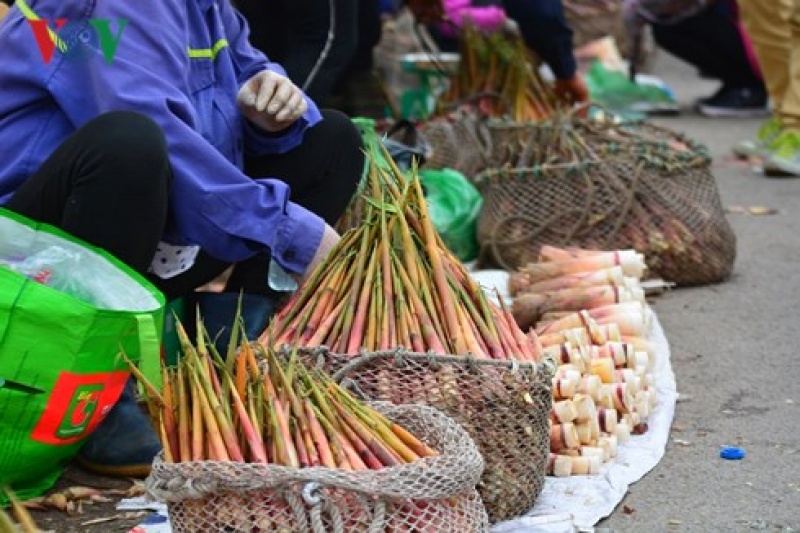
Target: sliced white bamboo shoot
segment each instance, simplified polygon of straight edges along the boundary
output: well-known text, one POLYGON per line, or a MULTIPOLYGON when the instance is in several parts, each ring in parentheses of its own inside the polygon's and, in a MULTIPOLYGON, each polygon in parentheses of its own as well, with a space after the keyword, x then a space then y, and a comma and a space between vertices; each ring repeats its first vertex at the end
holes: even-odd
POLYGON ((553 411, 559 423, 565 423, 572 422, 578 417, 578 412, 575 405, 572 400, 561 400, 553 403, 553 411))
POLYGON ((571 457, 572 465, 572 475, 596 475, 600 473, 601 465, 602 462, 600 457, 571 457))
POLYGON ((618 421, 618 414, 615 409, 601 408, 598 411, 598 420, 601 432, 610 434, 615 434, 618 421))
POLYGON ((613 383, 613 384, 605 386, 610 392, 614 407, 619 413, 623 414, 630 413, 634 406, 634 398, 633 398, 628 383, 613 383))
POLYGON ((577 388, 577 392, 589 395, 594 400, 595 404, 599 404, 602 399, 602 382, 599 376, 589 374, 582 377, 577 388))
POLYGON ((577 388, 577 384, 575 381, 568 379, 563 379, 553 378, 552 382, 553 398, 556 400, 561 400, 573 398, 577 388))
POLYGON ((606 452, 607 456, 606 462, 607 461, 616 457, 617 455, 618 442, 618 438, 616 434, 612 434, 608 435, 605 435, 600 438, 598 443, 600 448, 606 452))
POLYGON ((580 393, 576 393, 572 400, 576 410, 576 415, 575 420, 578 422, 587 422, 597 418, 597 408, 593 399, 588 395, 580 393))
POLYGON ((572 467, 572 463, 571 458, 553 453, 550 452, 547 463, 547 475, 551 475, 557 477, 568 477, 571 475, 572 467))
POLYGON ((592 374, 598 376, 604 384, 610 384, 614 382, 614 371, 615 367, 612 359, 604 358, 599 358, 591 361, 589 372, 592 374))
POLYGON ((626 421, 622 421, 617 424, 616 431, 616 435, 618 443, 624 443, 629 441, 631 436, 631 428, 626 421))
POLYGON ((557 424, 550 427, 550 450, 557 453, 562 450, 567 449, 577 449, 580 445, 580 440, 575 425, 571 423, 567 423, 563 424, 557 424))
POLYGON ((579 442, 580 445, 590 445, 594 442, 593 433, 593 429, 591 423, 587 421, 587 422, 574 423, 574 425, 579 442))

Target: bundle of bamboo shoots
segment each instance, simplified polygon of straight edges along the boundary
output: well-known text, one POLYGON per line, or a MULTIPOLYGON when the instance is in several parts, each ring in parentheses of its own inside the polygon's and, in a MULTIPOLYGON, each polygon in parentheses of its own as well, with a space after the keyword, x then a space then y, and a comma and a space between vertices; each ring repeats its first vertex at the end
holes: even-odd
POLYGON ((445 245, 433 226, 415 168, 404 175, 387 155, 388 166, 371 164, 364 192, 364 216, 360 225, 345 234, 323 263, 274 318, 259 342, 274 347, 288 344, 305 347, 328 346, 333 352, 355 355, 362 351, 384 351, 402 347, 416 352, 458 355, 471 354, 478 358, 513 359, 524 361, 539 361, 540 348, 534 335, 524 335, 507 306, 493 304, 463 265, 445 245))
POLYGON ((568 251, 546 245, 541 252, 541 261, 527 266, 510 277, 509 286, 514 298, 514 314, 524 328, 534 326, 545 356, 557 361, 558 369, 553 379, 553 408, 550 414, 551 455, 548 464, 548 474, 556 476, 598 474, 602 464, 616 456, 617 446, 629 439, 631 434, 646 431, 646 419, 656 403, 653 350, 647 338, 650 315, 640 282, 645 270, 642 256, 631 250, 605 252, 572 249, 568 251))
POLYGON ((237 350, 235 334, 225 360, 218 353, 198 319, 196 344, 192 344, 181 324, 176 326, 184 354, 175 368, 163 368, 163 388, 161 393, 147 384, 149 406, 155 415, 162 442, 164 462, 206 461, 233 461, 272 464, 296 468, 320 466, 348 470, 380 469, 409 463, 437 454, 405 429, 354 397, 322 372, 308 370, 294 357, 285 361, 260 345, 245 343, 237 350))
POLYGON ((495 117, 508 117, 517 122, 541 121, 551 116, 559 106, 553 88, 542 78, 537 69, 538 62, 520 36, 512 36, 502 32, 485 33, 466 23, 462 31, 459 69, 450 81, 449 89, 441 96, 440 105, 455 104, 477 98, 477 106, 483 115, 495 117))

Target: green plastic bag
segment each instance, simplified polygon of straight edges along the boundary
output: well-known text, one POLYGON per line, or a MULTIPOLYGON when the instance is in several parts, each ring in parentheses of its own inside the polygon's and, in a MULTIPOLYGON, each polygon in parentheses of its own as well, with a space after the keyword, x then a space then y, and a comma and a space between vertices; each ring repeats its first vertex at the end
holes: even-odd
POLYGON ((150 378, 158 377, 160 340, 163 324, 164 297, 155 287, 110 255, 50 226, 36 223, 0 208, 0 486, 9 485, 22 499, 34 497, 50 489, 68 462, 117 401, 130 374, 127 364, 119 355, 121 348, 150 378))
POLYGON ((483 200, 480 194, 464 175, 452 169, 447 168, 440 170, 424 169, 419 172, 420 181, 424 188, 431 218, 433 223, 446 245, 464 262, 477 258, 479 248, 476 233, 476 223, 483 200))
POLYGON ((595 61, 585 76, 586 81, 592 100, 624 118, 630 120, 643 118, 648 115, 670 115, 678 113, 680 109, 670 88, 657 78, 645 75, 636 75, 637 83, 632 82, 628 75, 620 71, 606 69, 600 61, 595 61))

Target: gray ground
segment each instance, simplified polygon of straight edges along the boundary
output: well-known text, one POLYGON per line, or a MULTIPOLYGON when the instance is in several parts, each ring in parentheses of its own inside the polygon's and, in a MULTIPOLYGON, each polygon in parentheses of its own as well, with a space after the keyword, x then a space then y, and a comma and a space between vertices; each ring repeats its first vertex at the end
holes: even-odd
POLYGON ((740 139, 754 135, 760 120, 707 119, 691 111, 693 101, 715 90, 715 84, 700 79, 690 67, 661 54, 653 71, 671 85, 684 109, 679 117, 658 120, 663 124, 682 131, 707 144, 715 157, 714 168, 724 206, 766 206, 780 211, 773 216, 728 215, 738 237, 738 255, 733 277, 726 283, 705 288, 676 290, 659 299, 654 305, 671 345, 672 361, 680 397, 665 457, 655 469, 633 486, 612 516, 597 526, 615 531, 800 531, 800 352, 795 336, 798 332, 800 275, 800 179, 768 179, 730 158, 730 147, 740 139), (721 445, 739 445, 748 453, 744 461, 724 461, 717 454, 721 445))

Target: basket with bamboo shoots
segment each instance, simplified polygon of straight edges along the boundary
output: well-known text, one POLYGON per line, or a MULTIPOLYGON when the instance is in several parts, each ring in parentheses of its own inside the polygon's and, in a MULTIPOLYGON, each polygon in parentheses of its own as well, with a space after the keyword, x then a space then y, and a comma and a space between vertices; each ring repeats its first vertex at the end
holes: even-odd
POLYGON ((421 131, 431 146, 432 152, 426 163, 428 168, 453 168, 471 178, 483 169, 501 165, 504 161, 502 150, 508 139, 503 134, 504 129, 494 129, 493 124, 512 124, 536 122, 546 120, 562 107, 551 85, 543 79, 538 70, 539 61, 519 36, 512 36, 502 32, 485 33, 468 24, 462 30, 459 68, 450 80, 449 89, 439 98, 437 114, 421 125, 421 131))
POLYGON ((546 123, 514 128, 515 140, 505 146, 509 166, 484 171, 476 179, 484 196, 483 208, 478 221, 478 238, 482 251, 479 262, 484 267, 500 266, 512 271, 534 261, 541 245, 572 246, 594 249, 632 248, 644 254, 650 273, 681 285, 712 283, 726 279, 732 270, 736 254, 736 238, 724 214, 710 165, 710 160, 703 147, 667 129, 648 124, 616 124, 611 121, 581 120, 570 113, 546 123))
POLYGON ((548 367, 542 363, 536 337, 523 334, 506 305, 493 303, 456 257, 445 246, 433 227, 416 171, 403 174, 389 159, 386 166, 372 164, 364 191, 364 216, 360 226, 345 234, 339 244, 272 321, 260 342, 269 347, 289 346, 306 348, 312 360, 322 358, 323 367, 361 388, 369 398, 404 404, 434 405, 459 422, 475 440, 488 465, 478 488, 492 521, 508 519, 530 510, 542 488, 547 451, 547 418, 550 380, 548 367))
POLYGON ((150 495, 167 503, 173 531, 272 531, 303 532, 422 531, 483 532, 489 527, 485 509, 475 488, 483 469, 483 459, 467 433, 454 421, 430 407, 363 403, 321 371, 306 368, 296 357, 280 358, 260 345, 244 343, 237 351, 235 337, 224 360, 218 353, 200 323, 197 343, 192 345, 179 325, 183 355, 175 368, 163 368, 163 391, 147 386, 150 406, 161 435, 163 450, 145 484, 150 495))

